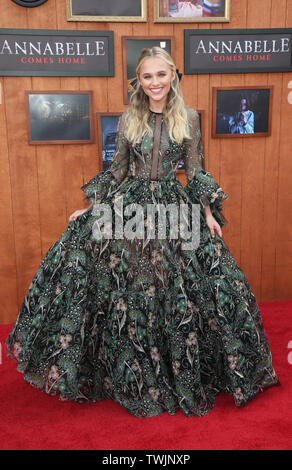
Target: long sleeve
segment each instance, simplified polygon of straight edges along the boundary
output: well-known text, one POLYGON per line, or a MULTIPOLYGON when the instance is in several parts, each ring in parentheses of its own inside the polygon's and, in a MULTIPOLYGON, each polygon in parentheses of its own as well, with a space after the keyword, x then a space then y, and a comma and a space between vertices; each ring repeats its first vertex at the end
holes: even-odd
POLYGON ((254 133, 254 113, 252 111, 248 111, 247 122, 247 124, 245 126, 245 133, 254 133))
POLYGON ((118 125, 118 129, 115 149, 109 169, 100 171, 100 172, 84 184, 81 188, 87 198, 93 203, 107 196, 110 192, 118 187, 121 181, 123 181, 127 174, 129 167, 129 158, 130 154, 129 143, 125 136, 124 129, 125 131, 125 116, 127 111, 126 109, 120 117, 118 125))
POLYGON ((222 228, 228 222, 221 212, 222 210, 222 201, 228 197, 220 186, 218 185, 209 172, 202 168, 203 155, 199 116, 197 112, 191 108, 188 108, 189 122, 191 139, 185 139, 183 157, 187 180, 187 184, 184 188, 190 198, 191 202, 200 204, 202 209, 208 205, 209 205, 212 214, 222 228))

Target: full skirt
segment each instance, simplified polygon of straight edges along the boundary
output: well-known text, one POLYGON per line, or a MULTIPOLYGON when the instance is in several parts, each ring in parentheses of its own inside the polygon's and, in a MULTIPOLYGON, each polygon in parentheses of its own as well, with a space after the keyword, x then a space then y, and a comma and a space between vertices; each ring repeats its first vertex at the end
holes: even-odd
MULTIPOLYGON (((241 407, 265 389, 280 382, 273 368, 271 352, 255 297, 246 278, 221 237, 217 234, 212 238, 202 212, 200 216, 200 243, 197 249, 183 249, 179 239, 154 239, 96 238, 93 228, 98 218, 93 206, 75 221, 69 222, 63 234, 48 250, 32 280, 15 323, 6 341, 9 357, 17 359, 17 369, 28 383, 51 395, 58 395, 61 400, 70 400, 82 403, 111 399, 119 403, 132 414, 138 417, 151 417, 167 411, 171 416, 180 408, 186 416, 203 416, 211 410, 215 402, 215 395, 221 392, 233 395, 236 406, 241 407)), ((183 202, 190 207, 191 195, 177 180, 155 182, 131 176, 117 190, 103 196, 100 201, 108 204, 112 209, 120 196, 125 204, 138 203, 145 208, 148 203, 179 204, 183 202)), ((213 213, 223 227, 220 210, 211 204, 213 213)))

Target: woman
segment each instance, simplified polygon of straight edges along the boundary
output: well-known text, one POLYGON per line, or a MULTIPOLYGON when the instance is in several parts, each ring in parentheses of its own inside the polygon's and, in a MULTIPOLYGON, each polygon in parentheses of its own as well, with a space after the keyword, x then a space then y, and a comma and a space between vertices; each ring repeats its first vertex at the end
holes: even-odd
MULTIPOLYGON (((136 417, 151 417, 167 411, 172 416, 180 407, 186 416, 202 416, 211 410, 218 392, 232 393, 236 406, 242 406, 266 388, 280 383, 272 366, 271 354, 256 301, 247 280, 221 238, 225 220, 221 212, 222 202, 227 196, 208 172, 202 169, 200 153, 201 143, 198 113, 184 104, 174 63, 168 53, 158 47, 142 50, 137 66, 137 86, 131 100, 131 105, 120 117, 115 153, 109 170, 103 170, 81 187, 92 204, 87 209, 74 212, 64 234, 50 248, 35 275, 16 322, 6 342, 10 356, 18 360, 18 370, 24 373, 24 379, 48 393, 59 395, 62 400, 93 402, 108 398, 116 401, 136 417), (122 200, 126 206, 125 217, 130 224, 128 209, 136 203, 142 208, 143 225, 153 229, 153 219, 146 219, 146 207, 172 204, 172 208, 199 205, 200 239, 198 249, 182 249, 182 238, 166 239, 162 237, 148 237, 97 237, 95 227, 100 221, 99 202, 113 209, 122 200), (183 156, 188 182, 184 189, 176 178, 176 167, 183 156)), ((120 229, 121 210, 115 212, 120 216, 113 229, 120 229)), ((136 232, 140 234, 141 224, 136 224, 136 232)), ((167 218, 168 233, 171 224, 167 218)))
POLYGON ((240 134, 254 134, 254 113, 249 108, 246 98, 241 98, 239 106, 239 111, 235 113, 234 117, 230 117, 229 124, 230 133, 233 134, 239 133, 240 134))

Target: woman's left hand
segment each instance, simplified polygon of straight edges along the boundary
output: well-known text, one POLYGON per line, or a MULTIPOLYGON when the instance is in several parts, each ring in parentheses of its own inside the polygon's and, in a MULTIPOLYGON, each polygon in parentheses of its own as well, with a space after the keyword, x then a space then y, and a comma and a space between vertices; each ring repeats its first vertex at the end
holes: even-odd
POLYGON ((215 230, 222 239, 222 231, 220 226, 211 213, 205 216, 205 217, 208 228, 209 227, 211 234, 212 237, 216 236, 215 235, 215 230))

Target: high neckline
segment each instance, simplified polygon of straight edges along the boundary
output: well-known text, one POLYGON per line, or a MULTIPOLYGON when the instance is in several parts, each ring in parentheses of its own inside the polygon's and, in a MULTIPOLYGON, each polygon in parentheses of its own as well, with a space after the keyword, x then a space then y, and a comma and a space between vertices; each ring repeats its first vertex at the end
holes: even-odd
POLYGON ((162 112, 156 112, 152 110, 149 108, 149 111, 152 113, 161 115, 165 113, 162 112))

